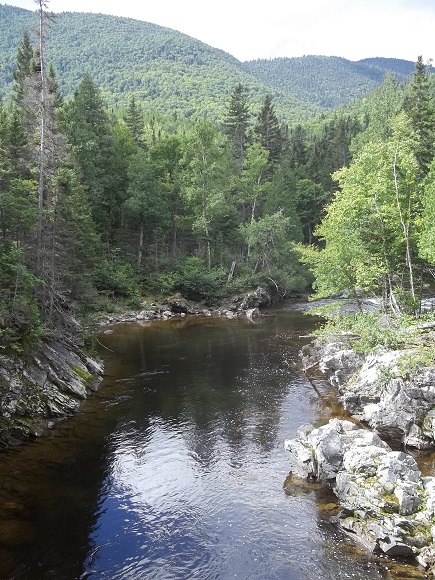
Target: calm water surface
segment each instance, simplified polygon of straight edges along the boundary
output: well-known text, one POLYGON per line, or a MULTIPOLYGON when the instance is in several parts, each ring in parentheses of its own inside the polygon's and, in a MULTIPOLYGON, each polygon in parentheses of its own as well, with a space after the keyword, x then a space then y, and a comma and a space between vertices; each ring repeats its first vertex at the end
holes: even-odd
POLYGON ((0 578, 11 579, 199 579, 203 580, 250 579, 291 580, 425 578, 419 568, 374 558, 362 551, 328 521, 337 510, 333 496, 320 487, 289 480, 289 461, 283 449, 284 439, 294 437, 298 427, 305 422, 321 423, 344 412, 335 404, 336 394, 319 379, 308 383, 298 365, 298 352, 315 322, 289 307, 268 313, 256 323, 243 319, 193 317, 135 325, 120 325, 100 337, 107 375, 98 393, 86 402, 79 414, 42 439, 0 455, 0 578))

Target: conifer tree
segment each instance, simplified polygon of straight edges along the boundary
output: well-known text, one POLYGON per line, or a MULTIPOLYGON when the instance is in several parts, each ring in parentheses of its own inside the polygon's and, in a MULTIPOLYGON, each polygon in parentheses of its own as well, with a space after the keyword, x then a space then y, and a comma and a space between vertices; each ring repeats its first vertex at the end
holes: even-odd
POLYGON ((109 245, 113 242, 116 229, 119 224, 121 207, 125 197, 127 166, 117 154, 116 143, 100 91, 89 74, 86 73, 76 91, 72 100, 65 105, 63 118, 68 137, 73 153, 78 165, 79 175, 83 183, 88 189, 88 194, 95 222, 109 245))
POLYGON ((405 101, 405 110, 410 118, 414 129, 419 134, 419 147, 416 156, 420 166, 422 176, 427 174, 430 163, 434 156, 433 146, 435 138, 435 104, 430 91, 429 80, 429 67, 424 64, 422 56, 418 56, 413 77, 409 88, 409 92, 405 101))
POLYGON ((16 102, 20 103, 24 95, 25 85, 25 80, 30 76, 30 67, 33 57, 33 48, 30 42, 29 34, 25 32, 22 38, 21 44, 17 52, 16 68, 13 73, 14 83, 14 98, 16 102))
POLYGON ((257 142, 265 148, 269 153, 269 159, 272 164, 278 161, 281 155, 283 148, 283 137, 275 111, 270 96, 267 94, 264 100, 255 125, 254 130, 257 142))
POLYGON ((126 124, 129 130, 134 142, 137 146, 142 146, 142 138, 144 121, 141 109, 137 104, 134 95, 133 95, 130 100, 127 111, 124 118, 126 124))
POLYGON ((250 114, 249 111, 249 104, 246 91, 240 82, 238 83, 232 92, 224 121, 224 130, 233 146, 236 160, 240 169, 242 168, 245 156, 246 148, 248 141, 247 134, 250 114))

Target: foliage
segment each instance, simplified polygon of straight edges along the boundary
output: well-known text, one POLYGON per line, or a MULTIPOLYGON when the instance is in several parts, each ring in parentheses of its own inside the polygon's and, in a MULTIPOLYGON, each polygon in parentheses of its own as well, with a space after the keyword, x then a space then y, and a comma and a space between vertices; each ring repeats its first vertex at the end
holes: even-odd
MULTIPOLYGON (((363 103, 304 124, 301 109, 284 112, 286 100, 255 81, 234 58, 178 33, 143 23, 98 15, 62 14, 52 28, 47 48, 60 72, 59 83, 52 67, 48 71, 25 35, 18 50, 12 97, 0 106, 0 341, 14 349, 59 325, 68 313, 80 313, 93 308, 112 308, 114 300, 139 306, 142 293, 181 294, 186 298, 212 305, 233 294, 264 284, 282 296, 305 290, 313 280, 305 265, 311 265, 317 297, 343 292, 358 299, 364 293, 381 292, 392 311, 417 312, 416 264, 424 270, 422 259, 434 260, 433 166, 423 183, 418 153, 421 141, 415 118, 398 111, 403 105, 403 92, 391 79, 363 103), (78 67, 85 57, 93 74, 77 70, 64 54, 60 39, 68 38, 76 52, 78 67), (38 128, 44 126, 46 147, 41 155, 38 128), (89 25, 99 36, 99 46, 90 41, 89 25), (293 113, 299 118, 292 128, 285 123, 293 113), (124 108, 113 111, 115 92, 124 108), (58 85, 70 96, 63 100, 56 89, 58 85)), ((0 13, 19 15, 27 12, 0 6, 0 13)), ((367 342, 383 339, 380 334, 367 342)))
POLYGON ((421 233, 418 242, 419 250, 421 257, 430 263, 435 265, 435 161, 432 161, 428 175, 425 180, 425 186, 423 190, 422 201, 423 209, 421 223, 421 233))
POLYGON ((362 293, 378 292, 384 296, 384 307, 399 308, 395 295, 395 280, 400 276, 402 292, 404 278, 410 286, 411 296, 415 297, 413 277, 413 259, 416 253, 416 218, 420 212, 418 166, 414 155, 415 141, 407 116, 402 113, 394 120, 391 138, 384 142, 369 142, 350 166, 337 172, 336 176, 341 188, 328 208, 326 216, 315 232, 325 243, 324 248, 301 248, 303 262, 310 263, 315 277, 316 297, 323 297, 345 291, 350 292, 356 297, 362 293))
POLYGON ((0 349, 11 349, 19 352, 29 343, 34 343, 41 336, 43 329, 37 304, 34 293, 36 286, 41 283, 28 269, 23 262, 22 252, 15 245, 11 245, 7 248, 3 247, 0 255, 0 349))
POLYGON ((430 315, 419 318, 417 323, 415 317, 408 315, 397 317, 386 316, 380 312, 363 312, 356 314, 341 314, 340 303, 332 303, 325 308, 319 307, 314 307, 311 312, 327 318, 327 322, 319 327, 314 333, 322 343, 340 339, 345 340, 347 344, 357 352, 363 354, 368 354, 377 348, 382 347, 395 350, 399 350, 415 344, 416 338, 422 334, 417 325, 425 320, 434 319, 430 315))
POLYGON ((208 269, 200 258, 191 257, 186 259, 176 270, 178 276, 174 286, 174 290, 178 291, 186 298, 191 300, 204 302, 206 304, 211 305, 217 302, 222 296, 226 275, 225 271, 220 268, 208 269))
MULTIPOLYGON (((63 96, 71 96, 86 71, 102 89, 102 94, 112 106, 127 107, 133 95, 144 113, 156 112, 181 119, 207 117, 214 120, 223 120, 226 99, 235 85, 241 82, 248 90, 253 102, 259 106, 265 93, 270 92, 274 96, 280 116, 289 120, 308 116, 316 112, 316 107, 276 89, 268 90, 264 83, 246 71, 241 63, 230 55, 179 32, 153 24, 131 19, 99 14, 64 12, 56 16, 56 22, 50 31, 47 44, 47 55, 59 76, 59 88, 63 96)), ((5 71, 0 80, 0 92, 11 86, 16 52, 24 32, 34 28, 34 12, 0 4, 0 70, 5 71)))
POLYGON ((137 291, 135 280, 134 270, 131 265, 120 258, 117 252, 113 252, 109 259, 101 263, 96 269, 94 273, 94 283, 97 290, 106 295, 111 295, 115 297, 132 298, 136 295, 137 291))

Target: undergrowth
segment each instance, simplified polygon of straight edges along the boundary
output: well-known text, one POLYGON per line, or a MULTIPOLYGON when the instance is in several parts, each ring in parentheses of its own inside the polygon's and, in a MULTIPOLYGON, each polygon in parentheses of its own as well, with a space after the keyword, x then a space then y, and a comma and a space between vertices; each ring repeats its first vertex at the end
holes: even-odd
POLYGON ((382 347, 386 349, 399 350, 410 348, 416 349, 416 354, 409 355, 410 361, 407 361, 414 366, 429 366, 435 363, 435 329, 421 327, 426 323, 435 323, 435 312, 430 312, 415 316, 405 314, 401 316, 394 316, 378 312, 364 312, 351 314, 342 312, 343 303, 336 302, 323 306, 313 306, 308 313, 321 316, 327 320, 313 333, 319 342, 324 343, 344 340, 355 352, 366 355, 382 347))

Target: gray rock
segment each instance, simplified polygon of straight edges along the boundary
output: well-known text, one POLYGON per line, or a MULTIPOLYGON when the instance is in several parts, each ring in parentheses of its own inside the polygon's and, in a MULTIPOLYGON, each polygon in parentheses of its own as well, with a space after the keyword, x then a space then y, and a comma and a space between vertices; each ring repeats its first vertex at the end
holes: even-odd
POLYGON ((237 306, 237 310, 247 310, 256 308, 269 306, 272 302, 271 295, 266 289, 262 287, 258 287, 256 290, 247 294, 246 295, 237 306))
MULTIPOLYGON (((383 439, 400 441, 411 447, 425 449, 435 445, 435 368, 414 369, 412 373, 407 372, 402 361, 412 357, 415 352, 411 349, 404 351, 381 351, 365 358, 348 348, 343 348, 342 342, 329 345, 320 354, 319 367, 331 383, 338 388, 345 409, 378 433, 383 439)), ((306 359, 306 353, 302 353, 303 360, 306 359)))
POLYGON ((51 338, 44 342, 36 354, 25 359, 0 357, 0 446, 5 446, 17 439, 21 440, 33 435, 40 435, 44 427, 51 426, 53 418, 57 419, 68 416, 77 411, 81 403, 91 391, 96 389, 101 379, 103 371, 101 364, 88 357, 75 345, 66 340, 62 342, 51 338))
POLYGON ((357 537, 370 550, 392 556, 410 557, 422 554, 421 560, 427 562, 435 561, 433 557, 434 552, 428 549, 432 546, 433 519, 435 515, 435 478, 423 478, 413 457, 403 452, 395 452, 372 431, 359 428, 351 422, 334 419, 327 424, 316 429, 311 426, 304 426, 298 430, 296 438, 285 442, 285 448, 291 456, 292 473, 300 477, 324 482, 330 486, 338 498, 343 511, 338 521, 343 528, 357 537))
POLYGON ((252 319, 257 318, 262 316, 260 310, 257 308, 246 309, 246 317, 250 319, 252 319))

